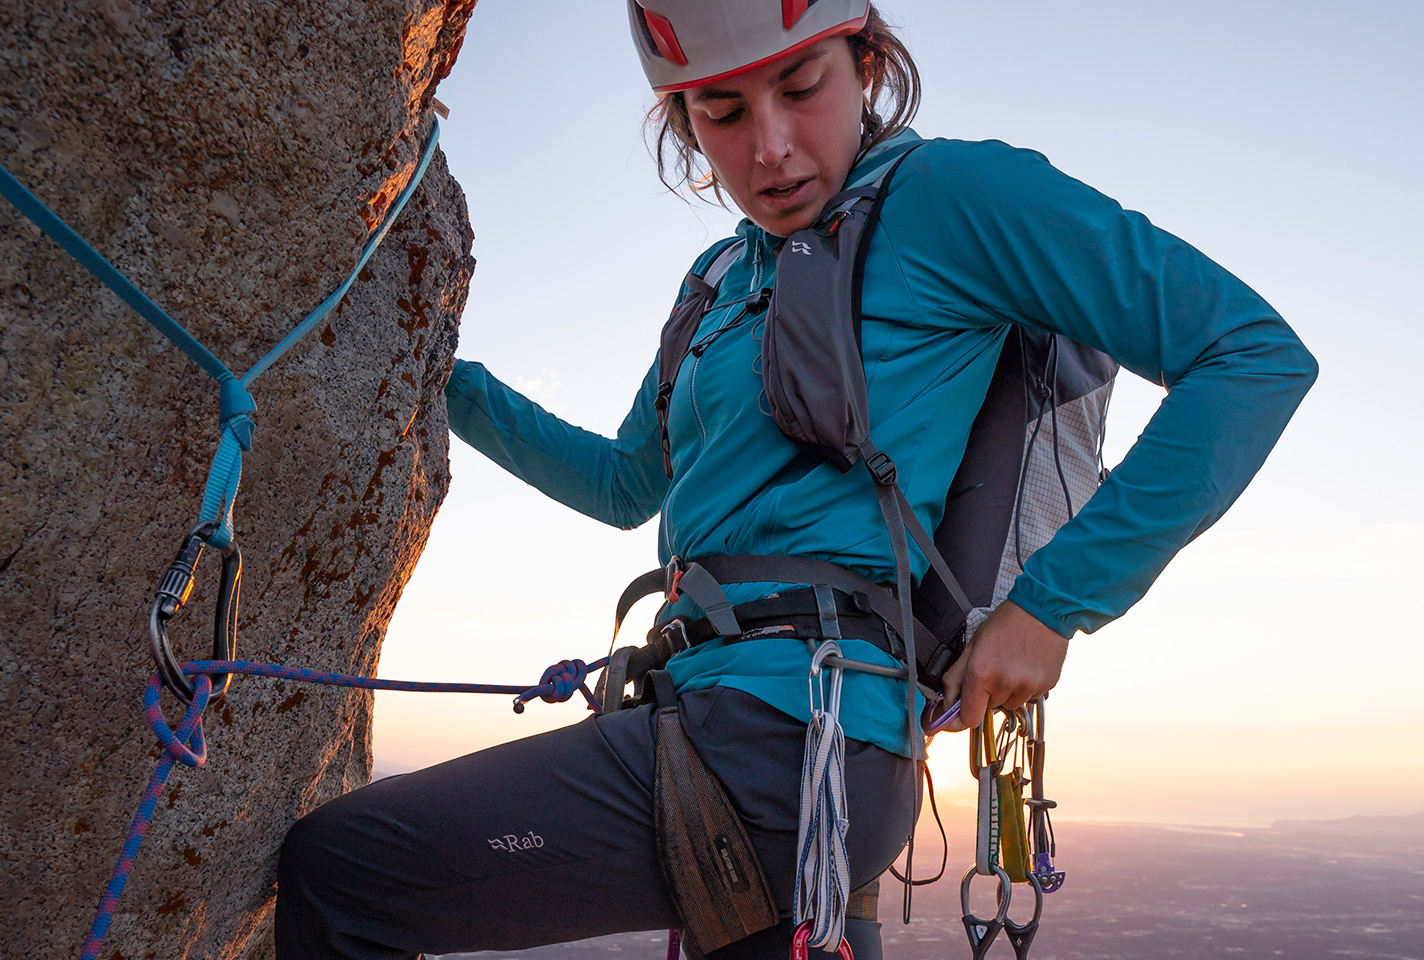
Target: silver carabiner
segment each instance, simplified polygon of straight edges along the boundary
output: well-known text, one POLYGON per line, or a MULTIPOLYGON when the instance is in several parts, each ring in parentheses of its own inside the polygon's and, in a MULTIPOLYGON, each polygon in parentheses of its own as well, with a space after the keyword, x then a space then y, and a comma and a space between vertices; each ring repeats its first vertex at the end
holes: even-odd
POLYGON ((843 658, 843 652, 838 642, 834 640, 824 640, 813 653, 808 678, 808 699, 810 710, 813 716, 819 712, 829 711, 833 714, 838 713, 843 672, 841 668, 833 666, 827 667, 824 662, 829 657, 843 658), (823 671, 831 672, 831 693, 828 701, 824 682, 823 671))

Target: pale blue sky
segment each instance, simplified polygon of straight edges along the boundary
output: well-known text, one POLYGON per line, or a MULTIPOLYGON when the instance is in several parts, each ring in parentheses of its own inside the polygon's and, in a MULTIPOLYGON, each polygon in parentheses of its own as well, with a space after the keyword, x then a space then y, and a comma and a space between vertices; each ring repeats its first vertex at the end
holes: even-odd
MULTIPOLYGON (((1424 595, 1421 416, 1414 369, 1424 351, 1420 301, 1424 193, 1418 174, 1424 137, 1424 4, 1375 2, 1001 3, 889 0, 880 7, 902 30, 926 81, 917 130, 925 136, 1002 140, 1043 151, 1055 164, 1193 243, 1251 284, 1279 309, 1321 360, 1322 377, 1265 469, 1228 517, 1171 566, 1149 598, 1117 624, 1076 641, 1054 707, 1062 757, 1072 757, 1078 816, 1131 816, 1113 800, 1126 753, 1150 772, 1173 820, 1248 820, 1424 808, 1424 711, 1414 690, 1424 672, 1424 633, 1413 610, 1424 595), (1404 766, 1388 802, 1335 780, 1353 737, 1368 742, 1368 763, 1404 766), (1230 782, 1209 796, 1197 789, 1208 754, 1230 782), (1137 756, 1152 739, 1175 744, 1170 759, 1137 756), (1281 760, 1262 762, 1261 739, 1277 744, 1281 760), (1301 796, 1276 797, 1269 784, 1292 783, 1301 796)), ((480 0, 458 66, 437 94, 452 109, 441 143, 468 197, 478 260, 458 349, 577 424, 612 434, 654 354, 658 330, 692 257, 736 223, 735 215, 667 195, 658 184, 638 127, 651 98, 627 37, 623 0, 480 0)), ((457 447, 452 488, 387 640, 381 675, 416 678, 454 669, 462 679, 531 683, 552 660, 602 655, 618 589, 656 561, 651 527, 624 534, 579 517, 457 447)), ((382 695, 377 704, 377 759, 419 764, 577 718, 577 708, 536 706, 516 721, 505 702, 457 703, 382 695)), ((1119 458, 1159 400, 1161 390, 1124 375, 1109 426, 1112 459, 1119 458)))

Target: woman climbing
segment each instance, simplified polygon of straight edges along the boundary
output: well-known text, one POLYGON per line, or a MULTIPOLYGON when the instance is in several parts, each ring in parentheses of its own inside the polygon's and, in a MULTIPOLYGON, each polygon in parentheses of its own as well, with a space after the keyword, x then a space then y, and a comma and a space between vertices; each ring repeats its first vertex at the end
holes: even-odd
MULTIPOLYGON (((845 732, 848 886, 859 889, 880 875, 899 853, 918 813, 920 729, 907 721, 907 682, 893 677, 905 618, 803 579, 720 577, 719 592, 693 588, 695 562, 751 555, 828 561, 879 586, 921 580, 930 564, 922 552, 898 572, 894 514, 870 473, 828 460, 789 438, 767 392, 766 319, 799 293, 777 281, 789 258, 822 253, 791 236, 814 225, 827 238, 841 225, 843 189, 884 184, 856 291, 871 446, 855 446, 870 467, 887 462, 913 518, 935 531, 1001 355, 1017 329, 1084 344, 1171 391, 1122 464, 1047 544, 1023 560, 1005 600, 972 629, 972 643, 940 676, 947 703, 960 698, 966 719, 1021 705, 1056 684, 1072 635, 1097 629, 1135 604, 1176 551, 1216 520, 1244 489, 1315 377, 1315 362, 1275 311, 1245 285, 1188 245, 1051 166, 1041 155, 997 142, 923 141, 908 126, 920 96, 913 61, 867 0, 628 0, 634 42, 656 94, 657 162, 665 183, 728 196, 746 216, 734 236, 699 256, 679 298, 685 336, 674 356, 669 335, 614 440, 558 420, 472 362, 458 362, 446 391, 453 432, 526 482, 591 517, 629 529, 659 514, 661 563, 672 565, 660 622, 702 635, 670 660, 640 704, 363 788, 323 806, 296 824, 282 851, 277 912, 278 958, 396 958, 539 945, 617 932, 693 925, 688 901, 665 874, 674 837, 661 810, 658 708, 677 706, 680 729, 739 814, 775 908, 760 930, 708 953, 716 957, 787 957, 798 868, 798 814, 812 652, 801 632, 707 629, 720 597, 742 616, 770 597, 803 596, 846 657, 882 670, 845 672, 840 720, 845 732)), ((880 956, 878 922, 849 911, 844 937, 861 960, 880 956)))

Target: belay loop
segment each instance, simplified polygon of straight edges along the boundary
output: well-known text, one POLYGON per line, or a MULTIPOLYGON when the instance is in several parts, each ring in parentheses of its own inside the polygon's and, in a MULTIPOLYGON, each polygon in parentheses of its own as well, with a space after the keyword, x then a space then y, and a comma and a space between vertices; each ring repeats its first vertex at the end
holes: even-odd
MULTIPOLYGON (((159 581, 149 618, 150 650, 155 662, 158 678, 186 704, 193 704, 196 691, 194 683, 183 670, 169 643, 166 623, 176 616, 188 602, 195 584, 197 566, 206 545, 214 545, 222 554, 222 568, 214 623, 213 660, 236 661, 236 632, 242 570, 241 553, 236 543, 230 540, 224 546, 213 543, 218 528, 216 523, 206 521, 194 528, 184 539, 174 560, 159 581)), ((231 682, 231 675, 219 674, 211 678, 212 700, 217 701, 226 694, 231 682)))

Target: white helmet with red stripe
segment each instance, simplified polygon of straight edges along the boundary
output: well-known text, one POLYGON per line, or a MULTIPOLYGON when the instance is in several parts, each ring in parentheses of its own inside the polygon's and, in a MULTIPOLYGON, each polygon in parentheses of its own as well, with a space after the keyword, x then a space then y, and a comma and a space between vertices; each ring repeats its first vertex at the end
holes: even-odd
POLYGON ((747 71, 830 36, 855 33, 866 24, 871 0, 627 0, 633 36, 646 74, 656 93, 665 94, 700 86, 747 71))

